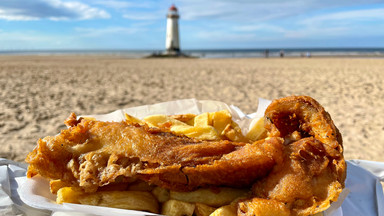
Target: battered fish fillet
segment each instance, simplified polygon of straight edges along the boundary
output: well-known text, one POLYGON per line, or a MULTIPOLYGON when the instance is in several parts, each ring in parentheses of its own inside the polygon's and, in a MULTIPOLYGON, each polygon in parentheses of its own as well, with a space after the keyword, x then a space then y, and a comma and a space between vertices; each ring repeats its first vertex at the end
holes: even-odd
POLYGON ((268 132, 268 138, 252 143, 241 143, 226 141, 201 141, 144 126, 128 124, 124 122, 103 122, 86 119, 77 120, 74 114, 65 122, 70 127, 56 136, 40 139, 37 146, 28 156, 26 160, 29 164, 28 178, 38 174, 51 179, 60 179, 68 184, 81 187, 87 192, 95 192, 99 187, 118 182, 132 182, 138 179, 172 190, 188 191, 203 187, 222 186, 252 188, 250 196, 238 202, 237 211, 238 215, 310 215, 327 209, 338 197, 343 188, 346 175, 346 166, 343 156, 343 149, 341 136, 329 115, 319 103, 307 96, 292 96, 273 101, 265 113, 265 126, 268 132))
POLYGON ((343 155, 343 148, 341 135, 329 115, 319 103, 310 97, 304 96, 292 96, 273 101, 267 109, 265 113, 265 126, 269 133, 269 138, 280 137, 284 138, 284 150, 282 161, 277 164, 268 176, 256 182, 253 186, 252 191, 255 198, 243 201, 239 203, 239 215, 258 215, 257 212, 262 208, 264 212, 268 206, 271 213, 277 209, 281 212, 279 215, 309 215, 326 210, 334 200, 335 202, 345 185, 346 173, 346 164, 343 155))
POLYGON ((82 187, 87 192, 94 192, 100 187, 115 182, 117 178, 121 181, 131 182, 138 179, 172 190, 187 191, 200 187, 215 186, 245 187, 251 185, 258 179, 265 176, 275 165, 277 159, 282 157, 282 140, 278 138, 252 143, 239 143, 227 141, 201 141, 183 136, 177 136, 167 132, 138 125, 131 125, 124 122, 102 122, 88 119, 76 120, 76 116, 72 115, 66 122, 72 127, 53 137, 47 137, 38 141, 38 145, 28 156, 26 160, 30 165, 28 171, 28 177, 38 174, 51 179, 60 179, 68 184, 82 187))

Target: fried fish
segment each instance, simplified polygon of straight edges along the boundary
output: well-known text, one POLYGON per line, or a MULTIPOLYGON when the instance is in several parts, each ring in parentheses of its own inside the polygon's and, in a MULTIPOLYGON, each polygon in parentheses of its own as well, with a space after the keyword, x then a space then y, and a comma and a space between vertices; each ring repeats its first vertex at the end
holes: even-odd
POLYGON ((262 213, 280 212, 289 215, 310 215, 324 210, 329 207, 330 203, 337 200, 339 194, 344 187, 346 172, 341 135, 333 123, 329 115, 319 103, 307 96, 293 96, 273 101, 265 113, 265 125, 269 137, 252 143, 223 140, 215 141, 203 141, 179 135, 160 129, 134 123, 120 122, 103 122, 90 119, 78 119, 74 113, 65 121, 69 128, 54 136, 49 136, 39 140, 36 147, 25 159, 29 164, 27 176, 32 177, 37 174, 50 179, 59 179, 66 184, 78 187, 89 193, 95 192, 101 187, 118 182, 130 183, 139 180, 175 191, 191 191, 199 188, 220 187, 252 188, 249 196, 237 202, 237 215, 256 215, 262 213))

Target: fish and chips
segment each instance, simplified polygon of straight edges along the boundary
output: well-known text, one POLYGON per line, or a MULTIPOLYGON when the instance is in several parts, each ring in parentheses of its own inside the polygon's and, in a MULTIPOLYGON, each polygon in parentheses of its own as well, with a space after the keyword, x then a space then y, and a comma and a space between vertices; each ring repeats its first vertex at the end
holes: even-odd
POLYGON ((291 96, 273 101, 265 112, 264 118, 258 122, 244 135, 227 110, 197 115, 192 114, 174 115, 155 115, 140 119, 126 114, 126 119, 121 122, 104 122, 89 118, 79 118, 73 113, 65 122, 68 128, 55 136, 49 136, 39 140, 34 150, 25 159, 29 164, 27 175, 30 178, 38 174, 50 180, 51 193, 57 194, 57 203, 65 202, 146 211, 172 216, 193 215, 201 216, 232 215, 312 215, 326 210, 338 197, 345 185, 346 169, 341 136, 330 116, 318 102, 307 96, 291 96))

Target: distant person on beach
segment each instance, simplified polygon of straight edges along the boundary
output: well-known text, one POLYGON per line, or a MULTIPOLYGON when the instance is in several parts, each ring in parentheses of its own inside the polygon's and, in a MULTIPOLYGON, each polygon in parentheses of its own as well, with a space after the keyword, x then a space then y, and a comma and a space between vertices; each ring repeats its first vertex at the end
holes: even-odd
POLYGON ((310 58, 311 57, 311 53, 309 52, 307 52, 306 55, 307 58, 310 58))
POLYGON ((283 58, 284 56, 284 50, 280 50, 280 57, 283 58))
POLYGON ((265 58, 268 58, 269 56, 269 49, 266 49, 265 52, 265 58))

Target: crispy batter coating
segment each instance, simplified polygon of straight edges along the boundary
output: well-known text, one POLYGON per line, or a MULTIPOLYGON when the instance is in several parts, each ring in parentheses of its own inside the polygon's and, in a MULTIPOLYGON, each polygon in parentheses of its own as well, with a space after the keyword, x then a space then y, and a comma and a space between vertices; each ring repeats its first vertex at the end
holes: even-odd
POLYGON ((225 186, 240 187, 249 186, 257 179, 266 175, 276 163, 276 158, 281 158, 282 150, 281 139, 275 138, 266 142, 252 143, 241 143, 226 141, 201 141, 183 136, 177 136, 167 132, 138 125, 131 125, 124 122, 102 122, 83 118, 79 123, 69 120, 65 122, 75 122, 70 128, 53 137, 47 137, 38 141, 38 145, 28 156, 26 160, 29 164, 28 175, 30 177, 38 173, 43 176, 53 179, 58 179, 78 185, 88 191, 96 191, 98 187, 110 184, 118 179, 129 182, 138 178, 154 184, 174 190, 186 191, 206 186, 225 186))
POLYGON ((28 178, 38 174, 51 179, 58 179, 69 184, 83 188, 87 192, 94 192, 100 187, 116 182, 132 182, 138 179, 173 190, 188 191, 202 187, 219 186, 242 187, 253 187, 250 197, 238 202, 238 215, 276 215, 276 211, 283 215, 309 215, 325 210, 331 202, 336 201, 344 185, 346 174, 346 166, 343 156, 343 149, 341 136, 329 115, 319 103, 307 96, 292 96, 273 101, 265 113, 265 126, 269 134, 267 139, 251 143, 241 143, 224 140, 220 141, 202 141, 143 126, 121 122, 102 122, 89 119, 79 119, 73 114, 65 121, 69 128, 58 135, 40 139, 36 147, 25 160, 29 163, 28 178))
POLYGON ((304 96, 292 96, 273 101, 265 112, 265 125, 269 132, 269 137, 280 137, 284 138, 284 155, 282 161, 277 164, 268 176, 256 182, 252 187, 253 197, 264 198, 260 199, 247 200, 239 203, 239 215, 253 215, 251 211, 243 211, 247 209, 252 209, 252 206, 272 206, 267 204, 272 200, 279 203, 278 208, 284 205, 284 208, 289 209, 291 215, 310 215, 325 210, 330 206, 331 202, 336 201, 344 186, 346 175, 346 165, 343 155, 343 149, 341 135, 333 123, 329 115, 320 104, 310 97, 304 96))

